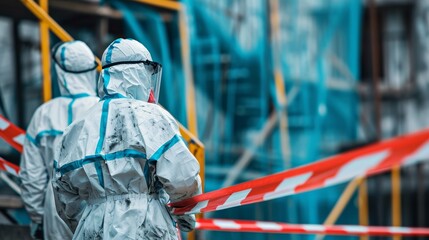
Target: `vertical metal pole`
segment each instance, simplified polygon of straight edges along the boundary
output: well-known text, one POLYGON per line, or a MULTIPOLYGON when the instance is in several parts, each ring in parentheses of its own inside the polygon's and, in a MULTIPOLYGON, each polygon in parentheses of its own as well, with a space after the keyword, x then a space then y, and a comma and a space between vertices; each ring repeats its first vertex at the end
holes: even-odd
MULTIPOLYGON (((364 226, 368 226, 369 224, 368 211, 368 200, 367 187, 367 183, 366 179, 363 179, 359 187, 358 203, 359 207, 359 225, 364 226)), ((362 236, 361 235, 360 240, 367 240, 370 238, 367 236, 362 236)))
POLYGON ((187 120, 188 127, 191 133, 198 137, 197 125, 197 121, 195 101, 195 93, 193 77, 190 55, 190 47, 189 34, 187 24, 186 10, 184 6, 182 6, 182 9, 178 12, 179 16, 179 27, 181 43, 182 59, 182 63, 184 67, 185 77, 186 86, 187 120))
MULTIPOLYGON (((43 85, 43 102, 49 101, 52 97, 51 73, 50 68, 50 48, 49 29, 48 25, 44 21, 40 21, 40 39, 41 53, 42 63, 43 85)), ((46 12, 48 12, 48 0, 40 0, 40 7, 46 12)))
MULTIPOLYGON (((392 170, 391 178, 392 186, 392 225, 395 226, 401 226, 401 175, 400 168, 399 166, 395 166, 392 170)), ((401 240, 401 236, 398 235, 393 237, 394 240, 401 240)))
POLYGON ((24 115, 25 111, 24 110, 24 97, 23 92, 24 92, 22 75, 21 73, 23 69, 21 67, 21 44, 19 31, 19 27, 20 21, 15 19, 14 18, 13 25, 14 52, 15 78, 15 98, 17 113, 17 118, 18 126, 25 129, 24 115))
POLYGON ((290 155, 290 146, 288 128, 287 107, 286 88, 284 82, 284 78, 282 69, 281 65, 280 52, 280 46, 279 39, 280 29, 279 1, 277 0, 271 0, 269 6, 270 19, 271 43, 273 59, 274 79, 276 90, 276 100, 280 107, 279 124, 281 147, 282 158, 284 162, 285 168, 291 168, 290 155))
POLYGON ((417 206, 418 212, 417 210, 418 226, 422 227, 426 226, 425 223, 426 209, 425 192, 425 178, 424 163, 422 162, 417 165, 418 175, 417 180, 418 178, 417 185, 417 206))

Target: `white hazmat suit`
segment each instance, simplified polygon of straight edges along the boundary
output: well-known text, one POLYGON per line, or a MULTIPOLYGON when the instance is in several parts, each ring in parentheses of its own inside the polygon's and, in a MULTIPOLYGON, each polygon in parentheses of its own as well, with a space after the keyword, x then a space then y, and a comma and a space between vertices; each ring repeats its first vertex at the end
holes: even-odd
POLYGON ((44 239, 71 239, 73 234, 57 214, 50 181, 53 171, 55 148, 64 130, 76 117, 80 116, 100 100, 96 95, 96 64, 93 54, 86 44, 80 41, 74 41, 61 44, 53 52, 53 56, 61 97, 53 99, 40 106, 35 112, 28 127, 20 165, 20 172, 22 199, 34 225, 43 224, 44 239))
POLYGON ((191 216, 170 216, 166 204, 170 201, 178 201, 192 196, 200 192, 199 164, 182 140, 176 121, 168 112, 152 102, 157 99, 157 77, 160 73, 160 66, 153 62, 147 49, 137 41, 129 39, 116 39, 105 51, 102 58, 103 67, 98 84, 99 96, 103 99, 90 110, 91 114, 74 122, 65 132, 62 140, 54 186, 58 195, 60 216, 75 230, 73 239, 178 239, 174 221, 178 221, 179 228, 186 231, 194 228, 195 222, 191 216))

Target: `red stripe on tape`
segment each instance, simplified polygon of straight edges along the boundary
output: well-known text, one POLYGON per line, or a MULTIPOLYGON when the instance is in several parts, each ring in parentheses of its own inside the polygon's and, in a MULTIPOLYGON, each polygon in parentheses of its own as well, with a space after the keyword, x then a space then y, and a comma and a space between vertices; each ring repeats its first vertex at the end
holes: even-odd
POLYGON ((19 166, 15 165, 16 164, 11 163, 0 157, 0 170, 2 170, 8 172, 13 175, 18 176, 18 174, 20 170, 19 166))
POLYGON ((15 149, 20 152, 22 152, 23 148, 23 140, 25 136, 25 131, 10 122, 5 118, 1 115, 0 116, 0 138, 2 138, 3 139, 15 149))

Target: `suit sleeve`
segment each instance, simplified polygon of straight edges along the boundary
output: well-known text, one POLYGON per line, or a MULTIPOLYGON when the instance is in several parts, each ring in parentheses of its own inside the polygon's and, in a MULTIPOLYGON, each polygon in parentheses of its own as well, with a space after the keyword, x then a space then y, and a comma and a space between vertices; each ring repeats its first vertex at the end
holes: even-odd
POLYGON ((54 162, 54 174, 52 179, 52 183, 54 195, 55 203, 58 214, 64 222, 68 225, 72 232, 74 232, 78 224, 85 206, 85 202, 79 192, 79 189, 73 185, 73 180, 69 174, 63 174, 59 168, 62 161, 67 152, 63 152, 63 145, 67 145, 68 136, 66 131, 61 140, 56 148, 55 156, 58 156, 59 160, 54 162))
POLYGON ((58 214, 68 226, 74 232, 79 222, 82 212, 84 208, 84 203, 80 197, 77 189, 70 185, 70 180, 67 179, 67 175, 62 176, 57 170, 54 177, 52 181, 55 203, 58 214))
MULTIPOLYGON (((20 169, 19 175, 21 180, 20 186, 22 199, 29 214, 32 221, 39 224, 42 222, 44 209, 44 204, 46 187, 49 181, 49 177, 43 156, 41 151, 33 137, 28 134, 24 142, 23 152, 21 156, 20 169)), ((31 129, 32 124, 30 124, 31 129)))
POLYGON ((175 139, 175 143, 171 145, 157 161, 156 172, 157 179, 162 183, 164 189, 170 197, 170 201, 173 202, 179 201, 201 193, 201 181, 199 175, 199 163, 188 149, 184 142, 180 138, 179 132, 171 139, 175 139))

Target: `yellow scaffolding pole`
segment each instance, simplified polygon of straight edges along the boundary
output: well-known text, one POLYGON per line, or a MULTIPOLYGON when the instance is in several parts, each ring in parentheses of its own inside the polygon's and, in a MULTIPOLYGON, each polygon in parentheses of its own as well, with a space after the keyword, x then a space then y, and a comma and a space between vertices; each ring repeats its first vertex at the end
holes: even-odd
POLYGON ((195 94, 193 75, 192 70, 190 56, 189 36, 188 33, 187 21, 186 14, 184 6, 180 12, 179 10, 179 27, 181 43, 182 59, 184 65, 185 79, 186 83, 187 111, 188 128, 194 135, 198 136, 197 122, 196 117, 195 94))
MULTIPOLYGON (((51 73, 50 70, 50 49, 49 28, 48 26, 45 22, 41 21, 40 24, 40 36, 41 54, 42 62, 43 84, 43 102, 45 102, 49 101, 52 97, 51 73)), ((40 7, 46 12, 48 12, 48 0, 40 0, 40 7)))
MULTIPOLYGON (((392 192, 392 225, 395 226, 401 226, 401 177, 400 168, 399 166, 395 166, 392 170, 391 174, 392 192)), ((401 236, 398 235, 393 237, 394 240, 400 240, 401 236)))
POLYGON ((178 2, 173 1, 159 0, 155 1, 151 0, 131 0, 133 1, 144 4, 156 7, 158 7, 171 10, 179 11, 182 9, 182 5, 178 2))
MULTIPOLYGON (((359 211, 359 225, 364 226, 368 226, 369 224, 368 211, 368 201, 367 186, 367 182, 364 178, 359 187, 359 195, 358 199, 359 211)), ((361 235, 360 240, 367 240, 370 238, 367 236, 362 236, 361 235)))
MULTIPOLYGON (((351 181, 347 186, 333 208, 328 216, 324 222, 324 225, 331 225, 335 224, 335 223, 341 214, 353 195, 358 186, 361 184, 364 179, 363 177, 358 177, 351 181)), ((317 235, 316 240, 320 240, 324 239, 325 235, 317 235)))
MULTIPOLYGON (((179 123, 180 128, 180 132, 182 136, 189 145, 189 149, 194 156, 195 156, 198 161, 200 161, 204 162, 205 154, 205 148, 203 143, 197 138, 188 130, 179 123)), ((202 172, 203 174, 204 172, 204 165, 200 165, 200 176, 202 172)), ((202 180, 202 186, 204 190, 204 183, 202 180)))
POLYGON ((270 0, 270 8, 271 12, 270 16, 270 20, 272 32, 272 43, 274 50, 273 54, 274 60, 274 78, 276 89, 276 95, 277 101, 281 107, 282 110, 279 115, 279 125, 281 145, 282 157, 286 168, 290 168, 290 150, 288 130, 287 106, 286 89, 283 79, 283 74, 280 62, 280 57, 278 53, 279 49, 278 40, 280 32, 280 17, 278 13, 279 5, 279 0, 270 0))

